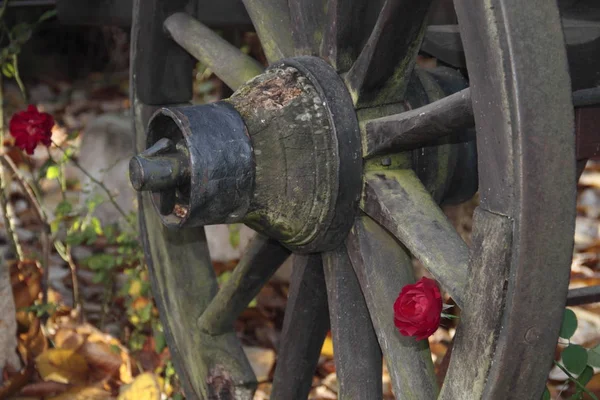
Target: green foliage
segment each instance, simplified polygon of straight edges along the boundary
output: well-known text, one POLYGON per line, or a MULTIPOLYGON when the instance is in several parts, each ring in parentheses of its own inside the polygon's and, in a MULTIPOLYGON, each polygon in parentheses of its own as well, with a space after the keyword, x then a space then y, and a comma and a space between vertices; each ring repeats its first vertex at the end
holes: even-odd
POLYGON ((588 351, 588 365, 592 366, 593 367, 600 368, 600 345, 597 345, 597 346, 589 350, 588 351))
POLYGON ((563 319, 559 335, 562 338, 566 339, 570 339, 576 331, 577 327, 577 318, 574 312, 570 309, 566 309, 563 315, 563 319))
POLYGON ((579 345, 571 344, 563 350, 562 355, 562 361, 565 368, 575 375, 579 375, 586 368, 588 360, 588 354, 585 348, 579 345))
POLYGON ((239 224, 230 224, 232 225, 228 225, 229 233, 229 239, 231 246, 235 249, 239 248, 240 242, 240 235, 241 225, 239 224))
POLYGON ((47 315, 51 315, 58 309, 58 305, 54 303, 49 303, 45 304, 41 303, 37 304, 37 303, 30 306, 19 309, 19 311, 30 312, 34 314, 35 316, 39 318, 47 315))
MULTIPOLYGON (((574 334, 577 329, 578 322, 575 313, 569 309, 565 309, 563 319, 559 336, 569 341, 567 347, 563 349, 561 356, 562 364, 555 361, 555 365, 563 371, 576 388, 576 393, 568 399, 571 400, 582 400, 585 393, 594 400, 598 400, 595 395, 585 388, 592 378, 594 374, 593 367, 600 365, 600 344, 592 349, 588 350, 577 344, 571 344, 570 339, 574 334)), ((550 394, 547 388, 546 388, 542 397, 542 400, 550 399, 550 394)))
POLYGON ((542 400, 551 400, 551 396, 549 391, 547 387, 545 387, 545 389, 542 395, 542 400))

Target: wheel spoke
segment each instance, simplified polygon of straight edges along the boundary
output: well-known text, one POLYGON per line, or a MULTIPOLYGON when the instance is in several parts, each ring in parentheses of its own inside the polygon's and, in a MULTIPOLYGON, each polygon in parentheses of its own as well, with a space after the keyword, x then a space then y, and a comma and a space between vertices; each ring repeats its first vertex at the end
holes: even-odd
POLYGON ((327 289, 336 368, 339 385, 338 397, 342 399, 377 399, 382 398, 382 357, 380 348, 370 319, 369 312, 358 281, 347 254, 345 244, 335 251, 323 253, 323 259, 327 289))
POLYGON ((569 290, 567 298, 567 306, 574 306, 593 303, 600 302, 600 285, 578 288, 569 290))
POLYGON ((436 398, 438 390, 431 357, 427 340, 418 341, 411 337, 405 337, 400 334, 395 326, 392 316, 393 304, 403 285, 415 282, 411 258, 394 238, 369 217, 365 216, 357 219, 347 241, 348 253, 362 289, 379 342, 391 376, 396 398, 429 399, 436 398))
POLYGON ((358 56, 366 34, 366 29, 364 21, 365 15, 370 4, 374 0, 354 0, 350 6, 348 0, 330 0, 328 4, 327 13, 327 21, 321 54, 340 73, 348 71, 358 56))
POLYGON ((199 328, 212 335, 217 335, 233 330, 233 322, 259 292, 277 269, 290 255, 290 251, 277 242, 259 234, 257 234, 248 246, 245 253, 234 270, 229 280, 224 283, 198 321, 199 328))
POLYGON ((358 58, 349 71, 345 78, 356 104, 363 106, 389 103, 402 99, 423 37, 425 19, 431 3, 430 0, 415 1, 409 0, 386 0, 372 33, 358 58))
POLYGON ((386 153, 414 149, 432 143, 441 138, 474 127, 474 121, 470 95, 470 90, 467 88, 435 102, 419 108, 402 113, 372 120, 367 122, 365 127, 366 141, 365 157, 386 153))
POLYGON ((209 68, 233 90, 263 72, 263 67, 255 60, 245 54, 222 38, 210 29, 191 16, 185 13, 175 13, 166 19, 164 23, 165 30, 169 33, 172 39, 198 60, 209 68))
POLYGON ((290 1, 289 5, 292 24, 292 35, 295 45, 295 55, 311 55, 315 56, 319 55, 323 34, 323 30, 325 27, 325 14, 327 5, 326 0, 298 0, 294 1, 290 1))
POLYGON ((468 248, 412 170, 401 170, 395 171, 388 170, 366 173, 362 208, 365 212, 393 234, 397 238, 411 251, 450 294, 457 304, 462 307, 467 279, 469 253, 468 248))
POLYGON ((163 22, 171 14, 176 12, 195 11, 196 2, 192 0, 174 0, 166 2, 162 0, 135 0, 134 9, 137 13, 132 24, 132 51, 131 58, 136 61, 132 67, 132 79, 136 80, 136 90, 135 95, 144 103, 150 105, 173 104, 190 101, 192 97, 192 71, 194 64, 194 60, 189 54, 170 39, 163 31, 163 22))
POLYGON ((294 55, 294 43, 292 37, 292 25, 290 19, 290 14, 287 0, 243 0, 245 6, 261 41, 267 59, 271 63, 280 59, 294 55))
POLYGON ((329 328, 329 315, 327 303, 327 292, 321 258, 317 253, 313 255, 295 255, 293 270, 280 343, 278 350, 277 363, 271 397, 273 399, 303 400, 308 397, 313 378, 325 337, 329 328))
MULTIPOLYGON (((504 283, 508 281, 511 252, 513 222, 507 217, 482 210, 478 208, 474 215, 473 256, 470 280, 465 297, 466 304, 461 313, 459 326, 454 341, 450 366, 441 392, 440 399, 454 400, 463 396, 467 387, 472 398, 507 398, 505 397, 495 397, 484 393, 484 387, 494 360, 503 356, 495 356, 497 342, 503 319, 503 309, 505 305, 506 287, 504 283)), ((535 332, 530 332, 521 340, 532 343, 536 338, 535 332)))

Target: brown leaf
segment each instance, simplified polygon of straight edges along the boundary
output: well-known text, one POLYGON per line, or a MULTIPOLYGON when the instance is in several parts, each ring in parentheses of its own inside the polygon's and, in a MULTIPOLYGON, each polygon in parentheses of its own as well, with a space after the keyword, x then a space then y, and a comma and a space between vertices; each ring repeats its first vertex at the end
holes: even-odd
POLYGON ((59 394, 69 389, 69 385, 64 384, 50 381, 44 381, 40 382, 30 383, 23 387, 23 388, 19 393, 20 396, 43 397, 59 394))
POLYGON ((79 348, 78 353, 85 358, 87 362, 95 371, 97 369, 101 370, 104 374, 111 375, 117 372, 121 365, 122 361, 119 348, 116 352, 109 344, 102 342, 93 342, 87 341, 79 348))
POLYGON ((33 318, 29 326, 28 333, 20 335, 19 342, 19 351, 24 359, 33 359, 48 349, 48 342, 41 329, 40 320, 37 318, 33 318))
POLYGON ((52 381, 62 383, 83 383, 87 378, 89 370, 88 365, 84 357, 72 350, 60 349, 48 349, 36 358, 35 362, 39 373, 43 380, 48 381, 52 381))
POLYGON ((99 387, 93 386, 89 386, 87 387, 76 387, 72 388, 57 396, 48 398, 48 400, 111 400, 115 398, 108 392, 99 387))
POLYGON ((69 328, 59 328, 56 333, 54 337, 54 342, 56 347, 64 349, 77 350, 83 345, 85 341, 84 337, 74 330, 69 328))

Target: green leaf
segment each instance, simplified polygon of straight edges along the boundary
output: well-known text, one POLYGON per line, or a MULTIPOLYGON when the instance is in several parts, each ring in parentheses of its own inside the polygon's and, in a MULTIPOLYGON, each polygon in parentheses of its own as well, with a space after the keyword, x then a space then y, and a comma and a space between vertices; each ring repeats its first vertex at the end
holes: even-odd
POLYGON ((588 365, 592 366, 593 367, 600 368, 600 344, 595 347, 589 350, 588 351, 588 365))
POLYGON ((240 242, 240 229, 241 229, 239 224, 233 224, 228 226, 229 230, 229 239, 231 246, 235 249, 239 248, 240 242))
POLYGON ((31 25, 27 23, 17 23, 11 30, 11 35, 14 41, 19 44, 23 44, 29 40, 33 34, 33 30, 31 25))
POLYGON ((45 21, 54 17, 57 15, 57 11, 54 9, 44 12, 40 17, 39 16, 38 23, 45 21))
POLYGON ((585 348, 579 345, 572 344, 563 350, 562 355, 562 360, 564 365, 567 370, 573 374, 577 375, 583 372, 587 365, 588 358, 588 354, 585 348))
POLYGON ((60 217, 68 215, 72 210, 73 208, 71 203, 67 201, 63 200, 56 206, 55 210, 55 214, 60 217))
POLYGON ((586 386, 590 381, 594 375, 594 371, 592 367, 588 365, 579 376, 577 379, 577 383, 578 381, 582 386, 586 386))
POLYGON ((542 400, 551 400, 551 396, 549 391, 547 387, 546 386, 542 395, 542 400))
POLYGON ((68 132, 67 140, 73 140, 80 136, 81 131, 79 130, 75 130, 69 133, 68 132))
POLYGON ((60 168, 57 164, 49 166, 48 167, 46 171, 46 178, 49 179, 55 179, 60 177, 60 168))
POLYGON ((565 310, 559 336, 562 338, 567 339, 571 338, 575 332, 577 328, 577 318, 574 312, 569 309, 565 309, 565 310))
POLYGON ((577 389, 576 393, 571 396, 568 400, 583 400, 583 395, 585 391, 585 386, 592 378, 594 374, 593 367, 587 366, 584 370, 579 376, 576 380, 576 385, 577 389))
POLYGON ((15 70, 13 64, 11 63, 3 63, 2 66, 2 73, 5 77, 9 78, 13 78, 15 74, 15 70))
POLYGON ((100 220, 96 217, 92 217, 90 222, 92 227, 97 235, 102 235, 103 232, 100 220))
POLYGON ((163 328, 159 321, 158 323, 153 324, 153 335, 155 342, 155 349, 156 353, 160 354, 166 346, 166 339, 165 337, 163 328))
POLYGON ((151 319, 152 303, 149 303, 141 309, 140 309, 138 313, 140 320, 141 323, 145 323, 149 321, 151 319))

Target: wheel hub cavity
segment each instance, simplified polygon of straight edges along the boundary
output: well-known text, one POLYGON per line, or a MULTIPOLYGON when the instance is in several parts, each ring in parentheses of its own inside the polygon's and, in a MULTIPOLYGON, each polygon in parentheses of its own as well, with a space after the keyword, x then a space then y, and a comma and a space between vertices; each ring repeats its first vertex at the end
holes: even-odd
POLYGON ((300 57, 280 61, 236 91, 230 99, 208 105, 161 108, 150 120, 147 133, 147 150, 130 161, 130 174, 135 190, 152 190, 155 207, 167 227, 176 228, 223 223, 242 222, 299 252, 330 251, 343 241, 352 224, 361 190, 362 165, 359 129, 351 98, 342 80, 326 62, 316 57, 300 57))

